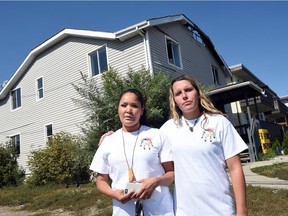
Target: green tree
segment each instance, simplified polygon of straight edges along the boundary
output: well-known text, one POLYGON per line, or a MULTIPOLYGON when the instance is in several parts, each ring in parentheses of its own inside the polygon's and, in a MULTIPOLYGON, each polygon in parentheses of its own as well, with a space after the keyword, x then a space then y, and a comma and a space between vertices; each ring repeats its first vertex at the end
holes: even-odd
POLYGON ((53 135, 47 142, 47 147, 43 149, 32 151, 29 157, 28 164, 31 174, 28 178, 28 183, 34 185, 43 185, 51 183, 64 184, 68 185, 75 182, 78 186, 80 181, 88 181, 90 176, 89 171, 89 166, 92 159, 86 151, 81 141, 78 137, 74 136, 69 133, 65 132, 60 132, 53 135))
POLYGON ((25 175, 25 171, 21 168, 18 166, 17 159, 18 155, 14 146, 9 142, 5 143, 7 144, 0 144, 0 187, 5 186, 16 186, 20 184, 24 179, 25 175))
POLYGON ((102 134, 110 130, 115 130, 121 127, 117 112, 117 105, 119 96, 121 92, 129 88, 134 88, 139 90, 143 93, 146 103, 146 109, 147 125, 158 128, 169 118, 169 86, 171 79, 171 77, 165 74, 160 71, 153 74, 143 68, 137 71, 130 69, 125 76, 119 74, 116 70, 112 69, 102 74, 101 80, 94 78, 89 78, 82 74, 82 82, 73 86, 80 95, 80 99, 74 99, 75 103, 86 111, 86 117, 85 124, 82 128, 84 133, 88 148, 91 153, 94 153, 97 147, 97 144, 102 134))

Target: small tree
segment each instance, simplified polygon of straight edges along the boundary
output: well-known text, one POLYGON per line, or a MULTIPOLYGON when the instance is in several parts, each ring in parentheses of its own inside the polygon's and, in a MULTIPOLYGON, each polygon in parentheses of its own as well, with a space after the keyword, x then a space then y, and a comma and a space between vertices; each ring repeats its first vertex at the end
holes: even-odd
POLYGON ((129 70, 126 76, 120 76, 116 70, 112 69, 102 74, 102 80, 90 79, 82 74, 82 78, 83 82, 78 85, 74 85, 74 87, 81 97, 81 99, 74 99, 75 103, 86 110, 86 116, 87 116, 84 127, 82 129, 86 137, 87 146, 90 152, 94 153, 97 147, 97 144, 102 134, 110 130, 115 130, 121 127, 117 112, 117 105, 119 96, 122 91, 130 88, 134 88, 139 90, 143 93, 146 103, 147 121, 147 125, 158 128, 169 118, 169 86, 171 79, 171 77, 159 71, 159 72, 152 74, 147 70, 143 69, 137 71, 129 70))
POLYGON ((61 132, 54 135, 49 139, 47 143, 47 148, 33 151, 29 157, 28 164, 31 171, 31 174, 28 179, 28 183, 35 185, 43 185, 51 183, 62 184, 66 184, 67 186, 74 181, 78 186, 80 181, 85 181, 89 180, 89 166, 92 159, 89 156, 83 147, 81 140, 77 138, 77 137, 65 132, 61 132))
POLYGON ((288 153, 288 131, 286 131, 284 135, 283 142, 282 143, 282 147, 284 151, 284 154, 287 155, 288 153))
POLYGON ((7 144, 0 144, 0 187, 5 186, 16 186, 20 184, 24 179, 25 175, 25 171, 21 168, 18 166, 17 159, 18 156, 15 147, 9 142, 5 143, 7 144))

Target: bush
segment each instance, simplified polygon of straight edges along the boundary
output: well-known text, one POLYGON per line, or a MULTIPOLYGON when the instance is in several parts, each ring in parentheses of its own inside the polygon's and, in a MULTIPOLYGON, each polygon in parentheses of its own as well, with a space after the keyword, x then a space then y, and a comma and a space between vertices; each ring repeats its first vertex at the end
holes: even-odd
POLYGON ((80 139, 65 132, 57 133, 50 138, 47 143, 47 147, 44 149, 33 151, 29 157, 28 161, 28 165, 30 169, 31 173, 27 180, 27 184, 38 185, 45 185, 53 183, 60 184, 66 184, 66 186, 74 182, 75 182, 78 187, 80 181, 81 182, 90 180, 89 166, 92 159, 87 152, 84 147, 80 139))
POLYGON ((282 148, 280 143, 277 138, 272 144, 272 147, 271 147, 274 152, 278 155, 282 154, 281 153, 282 148))
POLYGON ((17 159, 18 156, 14 147, 11 143, 7 143, 5 144, 0 144, 0 187, 5 186, 16 186, 21 184, 24 179, 25 175, 25 171, 21 168, 18 166, 17 159))
POLYGON ((284 154, 287 155, 288 153, 288 131, 286 131, 284 135, 283 142, 282 143, 282 147, 284 151, 284 154))
POLYGON ((261 161, 269 160, 275 157, 276 156, 276 152, 272 149, 269 149, 266 154, 262 153, 259 153, 258 156, 258 160, 261 161))
POLYGON ((169 86, 171 79, 171 77, 161 72, 162 71, 156 72, 152 75, 149 71, 142 68, 137 71, 129 70, 125 76, 112 69, 102 74, 102 83, 95 79, 90 79, 86 76, 82 74, 82 81, 77 85, 73 85, 75 89, 80 95, 80 99, 73 99, 75 103, 86 111, 86 115, 85 126, 81 128, 85 136, 85 140, 88 148, 93 155, 97 147, 100 136, 110 130, 118 130, 121 126, 117 111, 117 105, 119 96, 121 92, 129 88, 134 88, 139 90, 143 93, 146 103, 145 107, 148 126, 159 128, 169 117, 169 86))

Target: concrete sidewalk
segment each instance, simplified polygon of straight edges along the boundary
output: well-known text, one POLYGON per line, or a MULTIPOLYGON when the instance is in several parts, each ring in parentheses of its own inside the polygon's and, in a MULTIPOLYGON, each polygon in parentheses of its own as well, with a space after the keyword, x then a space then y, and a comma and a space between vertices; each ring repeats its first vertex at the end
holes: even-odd
POLYGON ((281 189, 288 189, 288 181, 275 178, 271 178, 263 176, 257 174, 252 172, 251 169, 252 168, 263 166, 271 165, 275 163, 277 163, 288 162, 288 155, 280 155, 282 156, 277 156, 274 158, 270 160, 266 161, 260 161, 248 163, 243 165, 243 169, 247 185, 257 186, 270 188, 281 189))

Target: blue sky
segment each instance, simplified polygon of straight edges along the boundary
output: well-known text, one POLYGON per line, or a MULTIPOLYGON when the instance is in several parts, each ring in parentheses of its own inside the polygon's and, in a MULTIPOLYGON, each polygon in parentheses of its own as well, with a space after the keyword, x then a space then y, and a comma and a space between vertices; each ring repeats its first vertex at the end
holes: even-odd
POLYGON ((4 1, 0 3, 0 83, 11 78, 31 50, 62 30, 67 28, 114 32, 148 19, 170 15, 183 14, 202 29, 210 38, 219 54, 223 57, 228 66, 242 63, 255 75, 272 89, 279 97, 288 95, 288 69, 287 65, 288 59, 288 2, 282 1, 211 1, 114 1, 65 1, 61 2, 55 1, 46 2, 40 1, 4 1))

